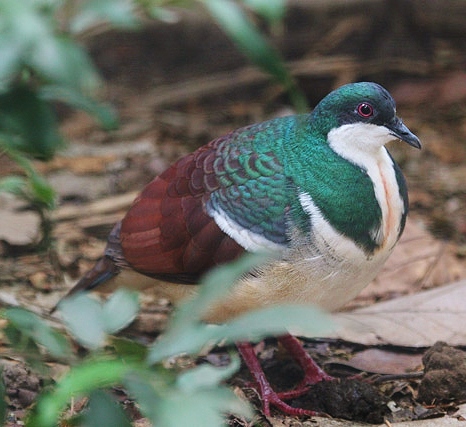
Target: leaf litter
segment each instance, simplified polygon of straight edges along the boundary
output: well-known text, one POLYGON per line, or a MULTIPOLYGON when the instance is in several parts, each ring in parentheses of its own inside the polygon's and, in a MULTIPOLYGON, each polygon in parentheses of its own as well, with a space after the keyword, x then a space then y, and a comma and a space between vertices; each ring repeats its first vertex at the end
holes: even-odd
MULTIPOLYGON (((465 396, 448 394, 447 385, 462 377, 464 365, 459 362, 437 370, 426 362, 427 355, 446 353, 460 361, 465 353, 451 346, 466 346, 463 330, 466 269, 465 255, 466 228, 464 188, 466 156, 464 146, 456 143, 466 137, 464 122, 448 121, 448 129, 429 107, 420 112, 418 104, 410 105, 410 101, 426 91, 408 81, 393 86, 405 122, 414 124, 416 131, 425 143, 423 152, 414 154, 396 146, 393 151, 407 176, 410 189, 411 211, 405 232, 393 255, 374 282, 336 318, 342 320, 343 328, 330 337, 303 341, 314 358, 331 372, 344 372, 344 376, 364 375, 366 387, 360 381, 344 380, 321 386, 317 394, 325 394, 327 402, 345 397, 343 404, 337 407, 334 416, 349 417, 351 421, 320 418, 302 421, 276 413, 268 420, 258 414, 257 424, 276 426, 363 426, 353 412, 341 413, 342 405, 363 413, 359 408, 370 400, 386 420, 383 426, 423 427, 455 425, 466 417, 466 407, 459 404, 465 396), (445 401, 427 394, 441 387, 445 401), (428 402, 419 404, 420 391, 428 402), (435 378, 430 386, 424 378, 435 378), (421 419, 445 415, 441 418, 421 419)), ((280 114, 285 110, 278 97, 264 90, 261 96, 267 99, 257 101, 257 90, 251 87, 251 99, 225 96, 218 101, 190 98, 182 87, 183 100, 177 102, 169 85, 162 88, 168 95, 162 103, 157 91, 135 94, 134 87, 125 87, 120 77, 108 85, 121 104, 122 128, 109 135, 98 129, 86 115, 75 113, 64 118, 62 128, 72 143, 54 161, 40 166, 43 173, 55 180, 62 204, 53 215, 56 221, 54 236, 57 244, 52 255, 31 253, 29 245, 37 239, 37 218, 28 218, 12 233, 6 222, 0 222, 0 282, 2 286, 0 304, 6 306, 18 304, 45 313, 65 291, 100 255, 106 235, 134 198, 135 192, 176 158, 233 128, 280 114)), ((259 354, 267 372, 279 387, 288 387, 299 381, 300 372, 272 339, 258 345, 259 354)), ((147 294, 143 300, 144 310, 127 333, 148 339, 163 329, 170 309, 166 301, 155 301, 147 294)), ((32 378, 23 388, 10 381, 10 393, 24 394, 24 401, 15 404, 16 411, 24 411, 31 393, 36 391, 36 380, 32 378)), ((247 387, 249 376, 243 370, 231 380, 233 386, 259 405, 254 391, 247 387)), ((442 93, 451 93, 452 81, 456 88, 465 79, 460 72, 441 80, 442 93)), ((0 176, 16 172, 0 157, 0 176)), ((210 360, 223 360, 227 355, 221 347, 210 354, 210 360)), ((241 420, 230 420, 232 426, 249 425, 241 420)), ((8 215, 18 215, 18 208, 9 208, 8 215)), ((302 405, 318 400, 317 396, 310 396, 302 405)), ((431 103, 431 97, 418 102, 423 105, 431 103)), ((465 100, 455 97, 454 104, 459 105, 465 100)), ((134 420, 140 426, 145 420, 134 420)))

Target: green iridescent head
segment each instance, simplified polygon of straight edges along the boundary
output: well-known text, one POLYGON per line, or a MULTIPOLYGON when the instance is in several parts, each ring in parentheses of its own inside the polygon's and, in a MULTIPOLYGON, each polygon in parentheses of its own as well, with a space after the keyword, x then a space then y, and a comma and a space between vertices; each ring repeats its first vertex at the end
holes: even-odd
POLYGON ((344 125, 348 125, 358 123, 363 123, 386 127, 394 137, 404 141, 417 148, 421 148, 419 140, 402 122, 396 115, 396 108, 395 101, 386 89, 376 83, 370 82, 361 82, 344 85, 332 92, 323 99, 316 107, 312 114, 314 129, 318 128, 325 135, 333 129, 344 125))

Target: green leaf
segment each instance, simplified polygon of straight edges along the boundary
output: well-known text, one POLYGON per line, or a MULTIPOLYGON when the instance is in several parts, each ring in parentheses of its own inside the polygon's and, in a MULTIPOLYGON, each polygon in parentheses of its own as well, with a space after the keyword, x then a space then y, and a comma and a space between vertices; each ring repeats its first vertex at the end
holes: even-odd
POLYGON ((273 24, 283 19, 286 9, 286 5, 284 0, 243 0, 243 3, 250 8, 273 24))
POLYGON ((6 393, 5 386, 3 380, 3 369, 0 365, 0 425, 5 425, 3 424, 6 419, 7 413, 7 409, 8 409, 6 401, 6 393))
POLYGON ((251 60, 265 69, 280 80, 287 78, 283 64, 276 50, 271 47, 263 37, 251 23, 246 15, 240 7, 234 1, 228 0, 206 0, 204 3, 210 13, 225 32, 249 58, 251 60))
POLYGON ((138 293, 122 289, 112 294, 108 300, 104 305, 84 293, 71 296, 61 302, 58 308, 68 329, 75 339, 84 346, 91 349, 96 349, 103 346, 106 342, 108 333, 115 333, 128 325, 136 316, 139 308, 138 299, 138 293))
POLYGON ((255 341, 260 340, 268 336, 272 336, 284 334, 290 331, 297 335, 318 336, 327 331, 331 328, 332 324, 330 316, 316 307, 293 304, 288 304, 269 307, 247 313, 219 326, 215 331, 218 340, 223 339, 231 343, 239 341, 255 341))
POLYGON ((147 8, 147 12, 149 16, 155 19, 157 19, 163 22, 170 23, 174 23, 178 22, 180 18, 178 14, 174 11, 163 7, 150 5, 147 8))
POLYGON ((108 22, 115 26, 121 28, 132 29, 140 27, 139 20, 135 14, 135 9, 134 2, 129 0, 88 0, 80 3, 78 12, 72 18, 70 25, 71 32, 76 33, 80 33, 94 26, 103 22, 108 22))
POLYGON ((25 171, 27 175, 27 179, 20 177, 6 177, 0 184, 0 191, 9 191, 22 197, 35 205, 41 209, 45 208, 52 209, 55 205, 55 193, 53 189, 43 177, 36 171, 28 158, 20 152, 6 145, 5 140, 0 134, 0 150, 2 150, 25 171))
POLYGON ((47 15, 39 11, 36 5, 29 1, 2 0, 0 3, 0 57, 2 58, 0 68, 0 80, 4 86, 3 90, 13 81, 19 77, 16 74, 23 68, 25 60, 30 56, 34 47, 43 37, 47 37, 51 31, 51 25, 47 15))
POLYGON ((205 325, 202 321, 203 316, 215 302, 223 297, 241 276, 271 257, 271 254, 248 254, 229 264, 212 269, 206 276, 196 296, 179 306, 175 312, 165 332, 156 342, 150 350, 148 358, 149 363, 159 362, 165 358, 185 352, 191 354, 198 352, 204 347, 218 340, 217 325, 205 325))
POLYGON ((46 81, 70 87, 86 93, 90 93, 96 90, 100 84, 100 79, 94 66, 86 51, 73 41, 64 36, 59 37, 55 36, 42 37, 36 44, 27 60, 28 65, 43 77, 46 81))
POLYGON ((240 50, 247 56, 249 60, 257 65, 269 74, 287 90, 295 107, 300 112, 308 110, 307 102, 303 94, 298 89, 292 77, 285 67, 284 62, 281 56, 265 39, 250 21, 238 4, 231 0, 204 0, 203 3, 209 12, 223 30, 233 41, 240 50))
POLYGON ((276 256, 271 253, 250 253, 226 265, 220 266, 211 270, 202 280, 202 284, 196 297, 187 302, 175 315, 173 323, 180 322, 190 322, 193 320, 201 320, 205 314, 211 307, 213 303, 221 299, 243 275, 276 256))
POLYGON ((19 44, 12 38, 2 34, 3 37, 0 37, 0 59, 1 57, 0 66, 0 93, 6 91, 11 82, 21 66, 21 52, 19 44))
POLYGON ((125 384, 131 395, 135 397, 143 414, 157 427, 171 427, 188 426, 192 427, 217 426, 225 426, 225 414, 232 414, 248 418, 252 417, 252 412, 247 402, 243 402, 229 389, 219 384, 224 379, 230 376, 239 366, 239 359, 235 359, 230 367, 222 368, 217 368, 210 366, 202 366, 182 374, 175 382, 152 383, 148 377, 133 376, 126 379, 125 384))
POLYGON ((45 178, 39 174, 34 171, 30 174, 29 178, 32 198, 31 196, 32 201, 37 202, 43 205, 49 209, 55 208, 55 199, 56 195, 54 190, 45 178))
MULTIPOLYGON (((21 308, 10 308, 5 311, 5 316, 16 329, 19 332, 24 336, 30 338, 38 344, 42 346, 52 355, 56 357, 63 358, 69 357, 71 354, 71 348, 67 340, 63 335, 46 324, 45 321, 33 313, 21 308)), ((20 338, 16 335, 16 339, 20 338)))
POLYGON ((63 145, 63 141, 58 131, 58 124, 54 113, 50 106, 44 101, 40 99, 34 91, 24 86, 17 86, 12 88, 7 92, 0 95, 0 133, 2 134, 3 144, 7 144, 9 149, 19 150, 41 160, 47 160, 51 159, 57 150, 63 145))
POLYGON ((85 95, 73 88, 68 86, 50 85, 44 85, 39 90, 39 96, 43 99, 49 101, 59 101, 67 104, 74 108, 77 108, 85 111, 97 119, 105 130, 112 130, 118 128, 118 117, 115 109, 111 106, 97 101, 85 95))
POLYGON ((61 413, 72 397, 88 393, 96 389, 113 386, 122 383, 124 379, 130 372, 142 369, 139 365, 133 365, 125 361, 110 359, 97 359, 87 361, 78 366, 71 368, 67 375, 61 379, 55 388, 49 394, 43 394, 38 400, 33 414, 26 420, 26 427, 52 427, 56 426, 61 413))
POLYGON ((202 320, 204 313, 217 300, 227 293, 228 291, 244 273, 249 271, 260 262, 264 262, 264 254, 250 254, 230 264, 216 268, 209 273, 204 280, 197 295, 177 308, 165 332, 155 343, 150 350, 148 357, 148 363, 155 363, 172 356, 184 353, 191 354, 196 354, 205 347, 222 341, 231 342, 247 340, 258 340, 271 336, 287 333, 290 330, 308 335, 319 335, 331 326, 328 316, 316 308, 297 304, 268 307, 245 314, 220 325, 213 325, 205 324, 202 320))
POLYGON ((152 417, 149 417, 156 427, 176 427, 189 425, 191 427, 218 427, 227 425, 225 419, 226 414, 231 414, 242 417, 248 418, 252 418, 252 412, 246 402, 242 401, 229 389, 223 386, 206 389, 200 389, 193 393, 181 393, 178 391, 162 396, 153 403, 154 408, 152 417))
POLYGON ((117 355, 124 359, 141 362, 145 360, 148 354, 148 348, 144 345, 133 340, 121 337, 109 337, 110 343, 114 348, 117 355))
POLYGON ((83 425, 86 427, 131 427, 132 425, 125 413, 120 405, 118 405, 114 398, 107 393, 101 390, 94 390, 90 395, 88 406, 88 408, 85 412, 83 418, 83 425))
POLYGON ((0 192, 7 192, 16 195, 20 195, 24 194, 27 183, 25 177, 15 176, 7 176, 7 177, 0 179, 0 192))
POLYGON ((103 346, 106 340, 106 328, 102 305, 94 299, 83 293, 75 295, 71 296, 60 302, 58 308, 63 318, 65 325, 74 338, 82 345, 91 349, 96 349, 103 346))
POLYGON ((176 380, 176 386, 182 391, 188 393, 194 393, 198 389, 218 386, 223 381, 231 377, 236 372, 239 370, 241 362, 238 356, 230 353, 231 362, 228 366, 222 367, 216 367, 206 364, 204 364, 189 370, 179 375, 176 380))
POLYGON ((102 312, 105 331, 110 334, 117 332, 130 324, 134 319, 139 311, 138 294, 137 292, 130 291, 126 289, 119 289, 111 295, 104 305, 102 312))
POLYGON ((159 362, 165 358, 181 354, 196 354, 208 345, 212 345, 219 342, 230 343, 241 341, 257 341, 267 337, 284 334, 289 332, 311 336, 318 336, 330 329, 332 324, 329 316, 317 308, 299 305, 285 305, 269 307, 248 313, 220 325, 211 325, 199 322, 193 322, 182 329, 172 329, 170 324, 165 332, 156 342, 150 350, 148 358, 149 363, 159 362))
POLYGON ((168 383, 153 385, 151 376, 143 376, 132 373, 125 377, 124 384, 129 393, 138 403, 141 413, 146 417, 152 420, 152 419, 156 418, 157 407, 154 403, 160 399, 160 392, 165 395, 169 389, 168 383))

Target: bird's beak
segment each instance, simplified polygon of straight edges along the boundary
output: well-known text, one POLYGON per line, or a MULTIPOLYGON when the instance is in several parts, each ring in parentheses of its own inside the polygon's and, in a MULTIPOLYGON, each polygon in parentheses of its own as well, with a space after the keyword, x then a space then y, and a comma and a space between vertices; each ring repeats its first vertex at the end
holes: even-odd
POLYGON ((421 149, 421 144, 419 138, 406 127, 402 121, 402 120, 397 117, 390 123, 385 125, 390 131, 393 136, 403 141, 416 148, 421 149))

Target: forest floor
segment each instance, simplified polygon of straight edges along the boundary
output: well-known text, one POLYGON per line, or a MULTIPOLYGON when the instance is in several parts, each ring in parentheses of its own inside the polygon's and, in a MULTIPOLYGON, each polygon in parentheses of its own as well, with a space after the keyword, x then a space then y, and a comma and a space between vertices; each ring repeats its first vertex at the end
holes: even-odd
MULTIPOLYGON (((201 49, 199 39, 206 35, 196 24, 173 35, 168 35, 157 27, 138 33, 101 35, 91 43, 91 49, 107 82, 105 96, 117 109, 122 123, 118 130, 105 132, 85 113, 60 110, 62 131, 69 144, 53 161, 36 165, 57 190, 60 205, 51 214, 54 223, 52 248, 46 252, 37 252, 34 245, 40 238, 39 218, 15 199, 0 194, 0 306, 23 306, 45 315, 77 278, 101 256, 107 234, 124 213, 140 189, 175 160, 216 137, 238 127, 293 112, 283 92, 263 75, 244 63, 215 31, 206 38, 208 42, 220 37, 216 50, 201 49), (155 53, 153 43, 163 35, 164 42, 155 53), (221 53, 216 68, 211 63, 219 48, 221 53), (240 64, 232 72, 231 64, 240 64)), ((408 182, 410 198, 410 214, 406 230, 395 252, 380 275, 345 311, 350 313, 398 298, 409 297, 466 279, 466 74, 458 67, 435 69, 428 75, 413 71, 423 58, 407 60, 408 73, 397 70, 362 72, 365 67, 354 68, 355 61, 367 60, 329 50, 328 54, 293 62, 298 80, 306 92, 311 106, 337 85, 364 77, 383 83, 398 102, 398 116, 421 138, 423 149, 418 151, 398 143, 391 144, 390 150, 401 166, 408 182)), ((426 380, 430 362, 422 356, 428 351, 446 358, 451 377, 466 378, 466 355, 456 348, 466 347, 466 336, 462 333, 452 334, 446 322, 429 336, 404 337, 401 328, 392 339, 381 330, 376 340, 373 335, 349 336, 342 332, 320 340, 304 340, 305 348, 332 375, 344 377, 362 373, 368 381, 346 380, 318 385, 294 404, 324 412, 335 418, 363 422, 388 425, 407 420, 423 420, 448 414, 464 420, 466 396, 461 386, 437 397, 434 392, 445 386, 445 376, 426 380), (449 344, 432 347, 439 340, 449 344)), ((40 390, 40 381, 9 352, 8 345, 2 341, 2 360, 16 366, 9 383, 11 411, 19 421, 40 390)), ((279 388, 285 389, 299 381, 300 371, 277 345, 274 339, 258 344, 257 351, 272 382, 279 388)), ((169 310, 166 302, 143 300, 143 310, 131 329, 131 334, 152 338, 163 330, 169 310)), ((274 413, 270 420, 258 414, 257 424, 277 426, 322 425, 327 421, 301 421, 274 413)), ((242 370, 230 381, 234 388, 260 407, 246 371, 242 370)), ((219 365, 226 354, 220 347, 201 360, 219 365)), ((0 177, 17 172, 16 167, 0 155, 0 177)), ((425 325, 430 318, 419 309, 410 332, 417 321, 425 325)), ((231 425, 252 425, 239 420, 231 420, 231 425)), ((456 316, 447 322, 462 323, 456 316)), ((135 419, 136 426, 144 421, 135 419)))

